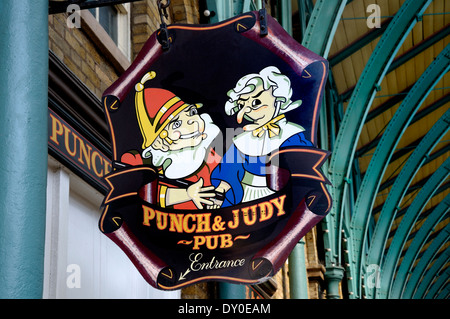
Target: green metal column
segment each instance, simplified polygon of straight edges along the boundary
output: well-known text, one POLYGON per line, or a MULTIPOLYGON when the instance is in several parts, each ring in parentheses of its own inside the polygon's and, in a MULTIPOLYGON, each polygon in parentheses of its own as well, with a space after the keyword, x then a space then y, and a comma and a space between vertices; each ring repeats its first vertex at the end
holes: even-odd
POLYGON ((326 268, 325 276, 328 287, 327 285, 327 299, 340 299, 339 286, 340 283, 344 276, 344 268, 339 266, 330 266, 326 268))
POLYGON ((287 32, 292 36, 292 6, 291 1, 282 1, 278 3, 279 9, 278 20, 279 18, 280 23, 287 32))
POLYGON ((306 267, 305 248, 305 242, 302 238, 297 244, 291 253, 289 259, 289 270, 290 278, 289 282, 290 286, 290 295, 291 299, 308 299, 308 291, 307 280, 308 280, 306 267))
POLYGON ((244 285, 235 284, 227 283, 219 283, 219 298, 222 299, 246 299, 246 286, 244 285))
POLYGON ((46 196, 47 156, 47 134, 48 66, 48 0, 2 0, 0 14, 0 95, 1 106, 0 119, 0 196, 0 298, 42 298, 44 253, 46 196))

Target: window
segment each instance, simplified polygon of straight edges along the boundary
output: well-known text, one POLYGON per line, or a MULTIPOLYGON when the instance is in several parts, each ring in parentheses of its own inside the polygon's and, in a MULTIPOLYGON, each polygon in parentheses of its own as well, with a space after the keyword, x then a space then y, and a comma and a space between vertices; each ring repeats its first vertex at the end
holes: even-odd
POLYGON ((102 7, 98 8, 94 8, 89 10, 99 22, 100 24, 110 36, 117 45, 118 43, 118 13, 116 7, 102 7))
POLYGON ((130 60, 131 49, 130 46, 130 3, 125 4, 121 4, 113 6, 108 6, 93 8, 89 10, 95 18, 104 29, 124 55, 130 60))

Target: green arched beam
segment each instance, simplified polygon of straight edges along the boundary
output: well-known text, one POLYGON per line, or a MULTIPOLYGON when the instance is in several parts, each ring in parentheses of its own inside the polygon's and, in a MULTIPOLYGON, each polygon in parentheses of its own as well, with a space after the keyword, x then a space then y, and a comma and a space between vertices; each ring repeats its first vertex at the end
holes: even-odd
POLYGON ((354 214, 351 224, 353 249, 357 258, 356 261, 356 278, 361 278, 360 274, 364 274, 362 260, 363 248, 366 242, 368 225, 371 214, 371 209, 378 191, 382 178, 397 145, 416 112, 436 84, 450 68, 450 45, 447 45, 435 60, 430 65, 414 85, 405 98, 390 121, 382 136, 368 167, 358 193, 355 205, 354 214))
POLYGON ((318 0, 316 2, 307 27, 302 41, 302 45, 325 58, 327 58, 331 44, 342 14, 348 0, 318 0))
POLYGON ((444 289, 441 290, 436 298, 437 299, 448 299, 450 295, 450 283, 447 283, 444 289))
MULTIPOLYGON (((423 279, 420 285, 424 287, 432 280, 439 269, 443 267, 442 263, 443 263, 448 259, 448 255, 445 253, 442 254, 441 259, 438 258, 430 269, 430 277, 428 278, 423 278, 426 271, 428 267, 435 259, 436 255, 442 247, 442 246, 446 244, 450 238, 450 223, 445 228, 440 231, 438 235, 427 249, 421 258, 410 277, 403 294, 403 298, 407 299, 416 298, 415 294, 416 289, 419 285, 420 279, 423 279), (432 268, 436 266, 437 270, 432 268)), ((417 298, 421 298, 425 290, 420 290, 417 298)))
POLYGON ((409 158, 398 175, 390 191, 379 216, 370 244, 367 261, 367 264, 374 264, 381 265, 383 253, 392 223, 396 215, 394 212, 398 211, 401 202, 406 193, 408 188, 417 172, 426 160, 428 156, 440 139, 448 132, 450 124, 450 110, 448 110, 435 124, 421 141, 409 158))
MULTIPOLYGON (((333 207, 330 213, 335 218, 338 225, 342 225, 340 221, 342 214, 343 203, 348 194, 346 182, 349 178, 357 142, 359 138, 362 128, 376 92, 376 88, 380 85, 382 80, 397 52, 406 37, 417 21, 417 17, 421 15, 432 0, 407 0, 401 7, 381 37, 366 66, 353 92, 349 103, 343 118, 334 147, 330 163, 330 180, 333 185, 333 207)), ((340 243, 341 233, 338 229, 336 241, 340 243)), ((358 297, 359 291, 353 296, 358 297)), ((333 252, 339 254, 339 251, 333 252)))
MULTIPOLYGON (((440 203, 436 207, 428 217, 415 236, 405 255, 399 268, 398 273, 406 274, 410 272, 423 246, 424 246, 433 230, 444 218, 447 214, 450 208, 450 194, 448 194, 444 200, 440 203)), ((406 276, 396 276, 392 288, 391 297, 397 299, 401 297, 406 283, 406 276)))
MULTIPOLYGON (((437 280, 433 284, 430 288, 425 294, 424 299, 437 299, 438 297, 439 292, 442 291, 445 286, 448 285, 450 276, 450 268, 447 267, 444 274, 441 274, 437 280)), ((446 263, 449 263, 450 259, 447 259, 446 263)))
MULTIPOLYGON (((383 299, 390 297, 390 292, 396 268, 404 245, 411 230, 421 211, 426 204, 445 179, 449 176, 450 170, 450 158, 448 158, 436 171, 428 180, 417 195, 412 203, 409 207, 401 221, 400 225, 397 229, 391 244, 387 253, 386 259, 382 267, 381 272, 380 289, 377 289, 377 297, 383 299)), ((397 274, 405 277, 408 274, 397 274)))
MULTIPOLYGON (((450 259, 450 252, 447 250, 442 253, 433 263, 433 265, 427 270, 422 279, 418 284, 416 289, 412 297, 408 295, 408 299, 414 298, 415 299, 423 299, 426 293, 433 285, 433 281, 444 268, 448 263, 450 259)), ((449 279, 450 275, 450 269, 448 268, 444 272, 439 275, 440 281, 445 281, 449 279)), ((449 233, 447 233, 447 241, 449 237, 449 233)), ((438 286, 442 283, 438 282, 437 284, 438 286)))

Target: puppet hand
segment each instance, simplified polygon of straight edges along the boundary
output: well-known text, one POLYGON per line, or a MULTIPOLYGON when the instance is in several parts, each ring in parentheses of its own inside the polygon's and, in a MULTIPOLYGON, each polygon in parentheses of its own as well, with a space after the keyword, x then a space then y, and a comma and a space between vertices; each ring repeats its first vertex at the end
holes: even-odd
POLYGON ((223 203, 223 200, 219 200, 215 198, 212 198, 211 200, 213 204, 212 205, 208 205, 207 208, 210 209, 219 209, 223 203))
POLYGON ((187 188, 187 192, 188 196, 194 203, 198 209, 202 209, 203 208, 202 204, 211 205, 215 204, 210 200, 207 198, 211 198, 215 196, 214 192, 210 192, 214 190, 214 187, 212 186, 207 187, 203 187, 203 180, 201 177, 198 181, 187 188))
POLYGON ((217 197, 210 199, 213 201, 213 205, 208 206, 207 208, 210 209, 219 209, 222 205, 224 201, 225 197, 225 194, 231 187, 227 182, 221 181, 217 188, 215 190, 216 193, 220 193, 223 195, 218 198, 217 197))

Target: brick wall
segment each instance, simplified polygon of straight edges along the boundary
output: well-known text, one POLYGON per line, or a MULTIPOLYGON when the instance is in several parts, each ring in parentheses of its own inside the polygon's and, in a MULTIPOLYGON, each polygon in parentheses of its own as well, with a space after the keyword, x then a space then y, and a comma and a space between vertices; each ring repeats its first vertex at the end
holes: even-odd
POLYGON ((199 19, 199 14, 198 1, 194 0, 172 0, 171 4, 173 13, 173 19, 174 23, 190 24, 194 24, 198 23, 199 19))
POLYGON ((66 23, 67 19, 67 14, 61 14, 49 15, 49 48, 96 96, 100 98, 104 90, 114 82, 118 77, 117 73, 112 64, 106 60, 85 33, 82 29, 73 28, 69 28, 66 23))
MULTIPOLYGON (((132 3, 131 16, 131 24, 132 54, 133 60, 140 51, 147 40, 153 32, 159 29, 161 22, 157 5, 156 1, 152 0, 146 0, 144 1, 139 1, 132 3)), ((171 16, 169 15, 168 21, 165 23, 169 24, 171 21, 171 16)))
POLYGON ((323 298, 323 288, 325 268, 323 263, 324 262, 320 260, 317 248, 317 226, 305 235, 304 239, 306 244, 305 247, 305 252, 306 266, 308 278, 308 295, 309 299, 319 299, 323 298))
MULTIPOLYGON (((156 1, 152 0, 133 2, 132 5, 132 14, 131 18, 132 28, 131 32, 132 40, 132 53, 133 59, 139 53, 149 36, 160 27, 161 21, 159 12, 156 1)), ((199 21, 198 4, 196 0, 172 0, 168 10, 169 17, 163 21, 167 24, 175 23, 192 24, 197 24, 199 21)))
MULTIPOLYGON (((120 52, 111 52, 107 46, 106 39, 103 34, 98 35, 98 31, 103 31, 99 25, 95 26, 96 22, 89 18, 90 13, 85 10, 82 11, 81 28, 71 28, 67 26, 68 13, 49 15, 49 48, 96 96, 100 98, 105 89, 109 87, 127 67, 140 51, 150 35, 160 27, 161 21, 156 0, 146 0, 131 3, 130 17, 131 29, 131 61, 126 59, 120 52)), ((166 24, 177 23, 198 23, 198 5, 196 0, 172 0, 168 10, 169 15, 166 24)))

